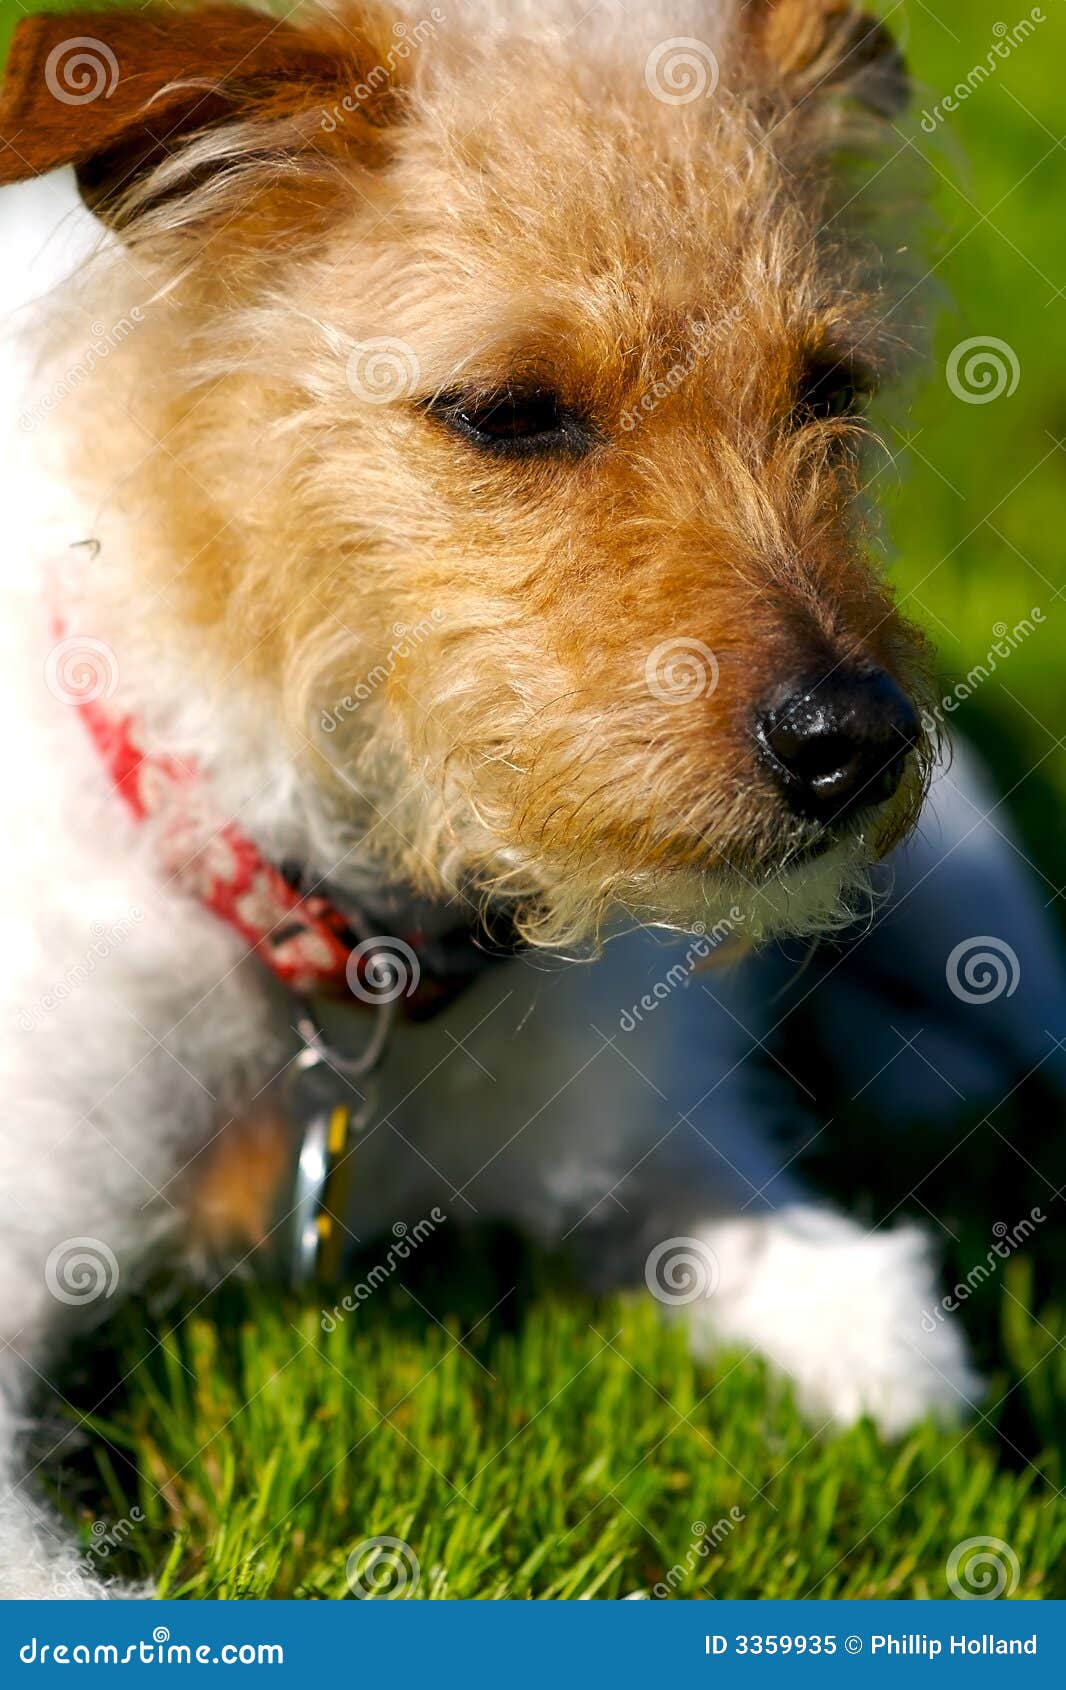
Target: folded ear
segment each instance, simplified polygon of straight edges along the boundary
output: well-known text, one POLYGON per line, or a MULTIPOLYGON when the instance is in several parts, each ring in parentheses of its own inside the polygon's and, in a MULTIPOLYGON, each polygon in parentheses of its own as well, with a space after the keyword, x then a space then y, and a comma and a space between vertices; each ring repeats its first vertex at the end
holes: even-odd
POLYGON ((909 99, 909 82, 902 52, 883 23, 850 0, 749 0, 744 23, 761 52, 770 60, 783 79, 795 106, 824 92, 846 94, 879 115, 889 117, 904 109, 909 99))
POLYGON ((189 136, 238 119, 290 119, 306 113, 304 145, 314 145, 328 127, 315 116, 342 101, 357 125, 379 122, 392 88, 382 76, 355 106, 350 95, 376 57, 370 45, 321 15, 312 27, 300 27, 231 2, 177 10, 167 2, 139 8, 27 17, 19 23, 10 52, 0 104, 0 186, 73 164, 86 201, 105 216, 148 170, 165 162, 189 136))

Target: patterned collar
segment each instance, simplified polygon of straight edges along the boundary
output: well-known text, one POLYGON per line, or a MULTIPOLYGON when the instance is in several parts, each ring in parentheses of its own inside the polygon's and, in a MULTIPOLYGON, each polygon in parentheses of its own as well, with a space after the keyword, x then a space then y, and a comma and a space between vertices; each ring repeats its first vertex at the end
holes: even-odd
POLYGON ((403 1014, 412 1022, 432 1018, 495 963, 512 955, 521 945, 507 910, 449 925, 441 920, 441 907, 406 897, 396 903, 405 913, 402 933, 382 932, 367 912, 332 901, 321 880, 305 889, 306 875, 298 866, 274 866, 232 820, 213 811, 209 783, 191 766, 170 755, 144 752, 138 745, 132 717, 111 712, 102 698, 80 699, 78 709, 119 796, 137 821, 160 818, 162 867, 170 879, 240 935, 246 946, 283 985, 303 997, 320 995, 372 1007, 402 999, 403 1014))

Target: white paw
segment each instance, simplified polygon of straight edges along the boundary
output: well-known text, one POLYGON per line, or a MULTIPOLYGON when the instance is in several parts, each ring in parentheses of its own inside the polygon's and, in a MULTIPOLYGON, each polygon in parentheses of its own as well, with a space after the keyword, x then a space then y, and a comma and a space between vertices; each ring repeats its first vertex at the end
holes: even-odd
POLYGON ((927 1416, 956 1420, 975 1409, 983 1386, 968 1362, 961 1330, 948 1319, 927 1330, 937 1293, 927 1236, 913 1224, 874 1234, 827 1210, 798 1206, 769 1215, 713 1224, 699 1235, 714 1256, 716 1284, 710 1294, 688 1308, 697 1347, 726 1343, 754 1347, 794 1381, 799 1402, 810 1418, 846 1425, 868 1413, 886 1435, 896 1435, 927 1416))

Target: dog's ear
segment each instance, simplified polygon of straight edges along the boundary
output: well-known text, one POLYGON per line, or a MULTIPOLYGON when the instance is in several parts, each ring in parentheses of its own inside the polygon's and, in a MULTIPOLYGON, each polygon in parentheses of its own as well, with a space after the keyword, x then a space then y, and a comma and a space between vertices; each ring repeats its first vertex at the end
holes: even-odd
POLYGON ((232 2, 175 9, 171 4, 152 3, 143 8, 31 16, 20 21, 11 49, 0 104, 0 185, 30 178, 64 165, 74 165, 83 197, 98 214, 121 224, 123 203, 148 173, 168 161, 191 136, 250 119, 279 133, 287 120, 287 138, 301 149, 325 144, 338 125, 326 116, 342 104, 356 134, 384 123, 393 87, 383 73, 366 88, 361 79, 377 61, 372 45, 322 15, 306 29, 232 2), (366 96, 353 103, 352 89, 361 87, 366 96))
POLYGON ((759 52, 770 61, 783 81, 795 107, 824 93, 843 93, 882 117, 891 117, 905 108, 911 91, 903 54, 884 23, 851 0, 748 0, 743 26, 759 52))

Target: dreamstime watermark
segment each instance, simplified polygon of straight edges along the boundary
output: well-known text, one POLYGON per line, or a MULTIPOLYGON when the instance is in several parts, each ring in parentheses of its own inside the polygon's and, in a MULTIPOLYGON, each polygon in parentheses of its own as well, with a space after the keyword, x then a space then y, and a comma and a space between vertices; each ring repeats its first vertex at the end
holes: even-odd
POLYGON ((619 1015, 620 1030, 629 1034, 651 1014, 679 988, 687 988, 699 966, 733 935, 744 922, 745 915, 738 905, 733 905, 727 916, 723 916, 709 930, 698 926, 693 929, 694 936, 685 953, 643 997, 619 1015))
POLYGON ((420 363, 414 350, 406 341, 393 337, 377 337, 357 343, 349 354, 346 366, 346 379, 352 394, 364 404, 383 405, 409 398, 416 388, 420 377, 420 363))
POLYGON ((90 704, 113 696, 119 681, 118 661, 114 650, 105 642, 92 636, 73 635, 60 640, 52 649, 45 663, 44 678, 49 691, 62 703, 75 706, 90 704))
POLYGON ((35 1665, 110 1667, 129 1664, 170 1666, 211 1665, 285 1665, 284 1647, 281 1643, 217 1642, 193 1644, 172 1642, 170 1629, 163 1624, 153 1627, 150 1641, 144 1638, 124 1643, 93 1641, 52 1643, 33 1636, 18 1650, 22 1664, 35 1665))
POLYGON ((960 342, 951 350, 946 369, 947 383, 952 394, 963 402, 972 405, 986 405, 1004 396, 1013 396, 1019 384, 1021 372, 1019 358, 1009 343, 995 336, 979 335, 960 342))
POLYGON ((668 1307, 682 1307, 712 1297, 720 1281, 720 1268, 717 1257, 704 1240, 692 1237, 682 1236, 669 1239, 655 1246, 647 1257, 645 1265, 645 1283, 655 1300, 668 1307))
POLYGON ((645 663, 644 677, 648 690, 659 702, 667 704, 686 704, 711 695, 718 685, 719 667, 717 656, 705 643, 693 637, 677 637, 662 642, 649 653, 645 663))
POLYGON ((1046 620, 1044 611, 1039 607, 1034 607, 1027 616, 1022 618, 1012 627, 1002 620, 994 624, 991 631, 994 639, 983 659, 972 665, 964 678, 942 697, 936 708, 922 712, 927 733, 934 731, 935 724, 942 722, 945 714, 950 715, 988 680, 996 673, 1000 662, 1006 661, 1046 620))
POLYGON ((1016 1553, 1004 1540, 989 1536, 979 1536, 963 1540, 952 1549, 945 1568, 948 1586, 956 1597, 965 1600, 994 1600, 1012 1594, 1020 1581, 1020 1565, 1016 1553))
POLYGON ((73 106, 87 105, 100 98, 110 99, 119 81, 119 65, 115 53, 107 44, 94 37, 72 37, 57 44, 49 53, 45 65, 45 83, 52 96, 62 104, 73 106))
POLYGON ((1039 1206, 1034 1206, 1027 1217, 1023 1218, 1012 1227, 1003 1222, 994 1223, 992 1230, 994 1240, 983 1261, 974 1264, 961 1281, 929 1310, 922 1310, 921 1327, 927 1333, 932 1333, 998 1271, 1002 1263, 1030 1239, 1046 1217, 1039 1206))
POLYGON ((117 1288, 119 1279, 119 1266, 116 1256, 108 1244, 94 1237, 74 1237, 63 1241, 53 1248, 46 1261, 44 1275, 46 1286, 56 1300, 68 1306, 84 1306, 112 1296, 117 1288))
POLYGON ((418 988, 421 971, 417 953, 406 941, 390 935, 376 935, 363 940, 350 952, 346 965, 346 978, 349 989, 360 1001, 375 1006, 391 1003, 403 996, 411 997, 418 988))
POLYGON ((408 659, 418 650, 422 643, 441 627, 445 619, 445 612, 435 608, 428 617, 424 617, 412 627, 400 622, 394 624, 392 630, 394 641, 383 659, 374 666, 353 690, 321 713, 320 726, 323 732, 333 734, 347 716, 353 714, 377 692, 394 674, 399 663, 408 659))
POLYGON ((1004 940, 990 935, 976 935, 962 941, 953 948, 946 962, 946 979, 952 994, 962 1002, 973 1004, 987 1004, 1014 995, 1020 980, 1020 961, 1012 946, 1004 940))
POLYGON ((746 1519, 746 1514, 735 1504, 728 1513, 710 1526, 701 1520, 692 1524, 692 1543, 683 1561, 674 1565, 652 1589, 652 1595, 661 1599, 671 1596, 685 1581, 702 1561, 746 1519))
POLYGON ((709 348, 719 344, 729 335, 745 315, 745 307, 738 304, 720 318, 712 321, 700 320, 692 326, 690 343, 686 352, 661 378, 655 381, 621 417, 620 426, 624 432, 631 432, 658 409, 659 405, 686 383, 709 348))
POLYGON ((408 59, 414 50, 425 44, 446 21, 446 13, 435 7, 430 14, 413 25, 400 21, 393 24, 392 28, 395 39, 384 57, 385 62, 376 65, 336 104, 322 115, 321 128, 328 133, 333 133, 354 113, 387 87, 398 67, 408 59))
POLYGON ((1040 7, 1035 5, 1028 15, 1012 26, 998 21, 993 27, 993 34, 996 38, 984 61, 974 65, 963 79, 933 107, 922 110, 921 127, 927 134, 934 134, 947 115, 954 113, 997 71, 1001 62, 1010 58, 1014 50, 1030 39, 1039 25, 1047 21, 1040 7))
POLYGON ((95 922, 91 927, 92 941, 81 957, 29 1007, 20 1010, 17 1018, 19 1027, 24 1031, 31 1031, 42 1024, 49 1014, 75 994, 95 972, 98 966, 116 952, 127 941, 133 927, 144 919, 144 911, 134 905, 126 915, 106 926, 95 922))
POLYGON ((93 321, 90 326, 93 339, 77 363, 73 364, 45 395, 20 414, 19 425, 23 432, 30 433, 37 429, 70 395, 78 390, 146 318, 142 307, 136 306, 109 327, 98 321, 93 321))
POLYGON ((412 1596, 420 1581, 421 1571, 418 1558, 412 1547, 403 1540, 392 1536, 376 1536, 363 1541, 352 1549, 346 1560, 346 1580, 352 1595, 359 1599, 405 1599, 412 1596))
POLYGON ((392 1229, 394 1240, 382 1261, 375 1264, 361 1281, 357 1282, 332 1310, 322 1310, 320 1321, 322 1331, 329 1333, 335 1331, 348 1315, 365 1302, 390 1279, 400 1264, 410 1259, 416 1251, 448 1218, 445 1212, 435 1206, 427 1217, 410 1229, 404 1221, 394 1222, 392 1229))
MULTIPOLYGON (((146 1518, 143 1511, 136 1505, 131 1508, 128 1516, 113 1524, 100 1520, 94 1521, 90 1529, 90 1543, 72 1567, 65 1569, 60 1578, 72 1586, 72 1593, 76 1594, 83 1575, 91 1577, 98 1574, 110 1556, 124 1545, 146 1518)), ((63 1595, 62 1589, 57 1589, 56 1596, 63 1595)))
POLYGON ((646 87, 656 100, 665 105, 680 106, 712 96, 719 83, 720 67, 715 54, 707 44, 697 38, 679 37, 668 39, 656 45, 647 57, 644 73, 646 87))

